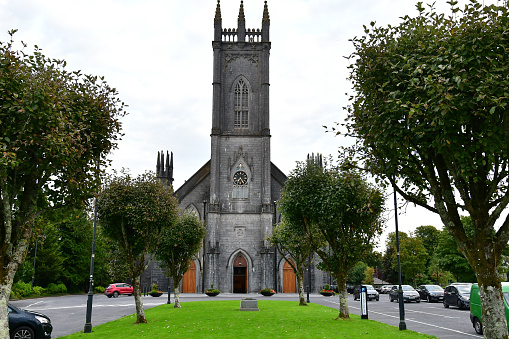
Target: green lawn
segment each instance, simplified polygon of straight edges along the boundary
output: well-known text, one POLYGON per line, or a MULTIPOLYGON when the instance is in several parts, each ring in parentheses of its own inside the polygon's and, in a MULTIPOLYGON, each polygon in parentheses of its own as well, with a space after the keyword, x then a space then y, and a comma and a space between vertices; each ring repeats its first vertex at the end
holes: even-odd
POLYGON ((279 338, 284 337, 303 338, 435 338, 408 330, 400 331, 395 327, 369 320, 362 320, 359 316, 351 315, 349 320, 335 320, 338 314, 338 310, 315 304, 310 304, 306 307, 300 307, 296 301, 281 301, 259 300, 258 305, 260 311, 239 311, 240 300, 229 300, 227 301, 206 301, 181 303, 182 309, 174 309, 172 305, 163 305, 146 310, 147 324, 134 324, 135 315, 128 316, 115 321, 94 327, 92 333, 86 334, 82 332, 61 338, 170 338, 174 337, 201 338, 279 338))

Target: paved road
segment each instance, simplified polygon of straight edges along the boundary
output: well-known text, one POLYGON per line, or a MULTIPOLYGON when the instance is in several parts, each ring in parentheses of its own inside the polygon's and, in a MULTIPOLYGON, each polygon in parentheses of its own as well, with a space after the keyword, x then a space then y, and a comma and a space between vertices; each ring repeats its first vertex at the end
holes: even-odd
MULTIPOLYGON (((453 308, 445 309, 441 303, 405 303, 405 321, 407 329, 436 336, 443 339, 483 338, 476 334, 469 319, 469 311, 453 308)), ((85 322, 86 313, 87 295, 83 294, 57 297, 12 301, 15 306, 43 313, 50 317, 54 328, 52 337, 56 338, 83 330, 85 322)), ((121 296, 117 298, 107 298, 102 295, 95 295, 93 304, 92 321, 92 327, 135 313, 134 298, 129 296, 121 296)), ((389 302, 387 295, 380 295, 380 301, 368 301, 368 315, 370 319, 389 324, 398 327, 400 321, 398 304, 389 302)), ((338 309, 339 297, 324 297, 318 294, 310 294, 310 302, 319 304, 338 309)), ((230 300, 235 299, 239 300, 246 297, 251 297, 259 299, 268 298, 257 294, 236 294, 222 293, 214 299, 230 300)), ((158 298, 142 297, 146 309, 167 303, 167 293, 158 298)), ((204 300, 211 300, 205 294, 181 294, 181 302, 204 300)), ((351 313, 360 315, 360 301, 354 301, 350 294, 349 301, 349 309, 351 313)), ((298 296, 294 294, 277 294, 269 298, 273 300, 293 300, 298 301, 298 296)), ((173 302, 173 294, 170 298, 173 302)))

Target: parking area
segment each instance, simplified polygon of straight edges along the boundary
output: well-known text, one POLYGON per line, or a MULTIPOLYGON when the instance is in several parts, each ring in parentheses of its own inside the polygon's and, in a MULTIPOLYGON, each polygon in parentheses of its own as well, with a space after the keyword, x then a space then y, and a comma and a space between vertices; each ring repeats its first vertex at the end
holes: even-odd
MULTIPOLYGON (((452 307, 444 308, 442 303, 430 303, 423 301, 419 303, 405 303, 405 321, 407 329, 436 336, 443 339, 482 338, 482 336, 476 334, 469 319, 469 311, 452 307)), ((50 317, 54 328, 52 337, 56 338, 83 330, 85 322, 87 294, 14 301, 12 302, 15 306, 43 313, 50 317)), ((134 297, 130 296, 120 296, 116 298, 108 298, 103 295, 94 295, 92 318, 92 327, 104 323, 135 313, 134 297)), ((368 303, 368 318, 398 327, 400 320, 398 302, 389 302, 389 296, 381 294, 379 301, 370 301, 368 303)), ((214 299, 239 299, 250 297, 259 299, 270 298, 274 300, 295 300, 298 304, 298 294, 277 294, 271 297, 264 297, 259 294, 240 294, 222 293, 214 299)), ((310 294, 310 302, 319 304, 338 309, 339 305, 339 296, 325 297, 319 294, 310 294)), ((148 296, 142 298, 146 309, 167 303, 167 293, 157 298, 148 296)), ((181 294, 180 300, 182 303, 200 300, 211 300, 205 294, 181 294)), ((352 314, 360 315, 360 301, 354 301, 353 296, 349 295, 349 309, 352 314)), ((174 295, 170 295, 171 301, 174 295)))

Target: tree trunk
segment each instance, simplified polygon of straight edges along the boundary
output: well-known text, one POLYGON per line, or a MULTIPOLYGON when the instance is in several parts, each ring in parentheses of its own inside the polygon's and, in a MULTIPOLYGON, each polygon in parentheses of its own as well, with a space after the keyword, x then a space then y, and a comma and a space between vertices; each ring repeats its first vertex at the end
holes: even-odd
POLYGON ((174 308, 181 308, 180 301, 179 303, 180 287, 180 281, 176 282, 178 283, 174 283, 174 308))
POLYGON ((303 279, 304 271, 303 269, 299 269, 299 271, 297 275, 296 274, 298 288, 299 300, 299 306, 307 306, 307 305, 304 294, 304 288, 303 279))
POLYGON ((9 339, 8 313, 8 309, 7 305, 9 300, 14 276, 14 273, 10 274, 10 270, 6 270, 2 272, 8 274, 2 277, 0 288, 0 338, 9 339))
POLYGON ((507 321, 506 319, 500 280, 495 268, 490 267, 490 265, 478 265, 478 268, 484 272, 476 272, 478 281, 481 301, 482 313, 483 333, 485 338, 505 339, 509 338, 508 333, 507 321), (486 267, 483 269, 480 267, 486 267))
POLYGON ((346 286, 346 270, 344 275, 341 271, 336 274, 336 281, 338 285, 339 297, 340 306, 339 307, 339 314, 337 319, 348 319, 349 317, 348 294, 346 286))
POLYGON ((135 323, 147 323, 147 321, 145 318, 143 303, 141 295, 140 276, 138 276, 133 279, 133 291, 135 302, 137 319, 135 323))

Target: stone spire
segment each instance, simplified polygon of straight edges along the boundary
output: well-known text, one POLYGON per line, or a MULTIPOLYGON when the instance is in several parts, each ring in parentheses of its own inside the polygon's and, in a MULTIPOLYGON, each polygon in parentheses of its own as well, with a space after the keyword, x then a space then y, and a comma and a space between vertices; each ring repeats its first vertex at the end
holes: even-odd
POLYGON ((270 40, 269 35, 270 19, 268 9, 267 1, 265 1, 263 16, 262 23, 262 41, 267 42, 271 41, 270 40))
POLYGON ((215 14, 214 23, 214 41, 221 41, 222 39, 222 22, 220 6, 220 0, 218 0, 215 14))
POLYGON ((237 41, 240 42, 245 42, 245 31, 246 33, 245 24, 245 19, 244 10, 243 1, 241 0, 238 18, 238 28, 237 41))

